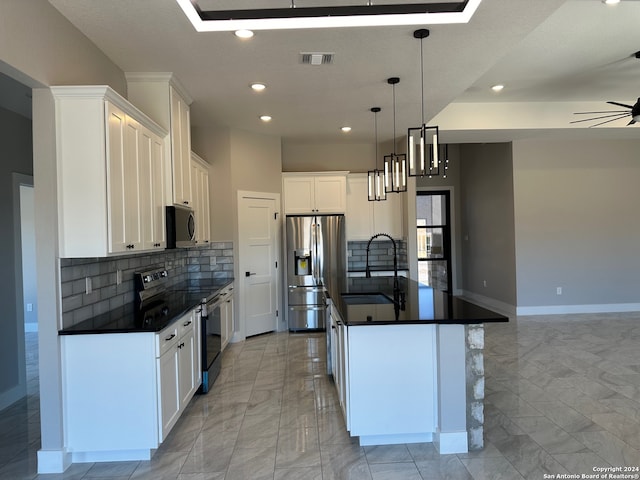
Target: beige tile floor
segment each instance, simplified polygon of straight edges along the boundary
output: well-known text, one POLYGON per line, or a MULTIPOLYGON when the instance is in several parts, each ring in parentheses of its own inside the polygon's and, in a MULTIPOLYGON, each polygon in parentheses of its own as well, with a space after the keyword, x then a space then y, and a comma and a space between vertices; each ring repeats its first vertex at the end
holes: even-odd
POLYGON ((269 334, 232 345, 224 352, 222 373, 209 395, 195 397, 181 420, 150 462, 75 464, 63 475, 36 475, 35 454, 39 446, 37 380, 31 382, 29 397, 0 413, 0 479, 93 479, 250 480, 443 479, 525 479, 562 478, 559 474, 593 474, 596 467, 640 467, 640 314, 604 314, 537 317, 521 317, 507 324, 491 324, 486 327, 486 360, 485 449, 478 453, 440 456, 431 444, 361 447, 347 436, 331 382, 324 374, 324 337, 320 334, 269 334))

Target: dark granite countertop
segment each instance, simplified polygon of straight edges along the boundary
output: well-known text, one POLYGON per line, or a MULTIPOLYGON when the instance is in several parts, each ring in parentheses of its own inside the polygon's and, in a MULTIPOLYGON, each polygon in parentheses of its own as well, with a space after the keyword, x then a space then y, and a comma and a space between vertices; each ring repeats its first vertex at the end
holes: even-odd
POLYGON ((200 304, 203 298, 210 298, 231 283, 234 279, 213 279, 186 282, 173 286, 170 290, 146 303, 143 309, 132 303, 83 321, 77 324, 58 331, 59 335, 131 333, 159 332, 200 304))
POLYGON ((334 305, 346 325, 417 324, 425 323, 436 324, 471 324, 508 321, 508 317, 479 306, 443 291, 437 290, 404 277, 398 277, 397 290, 394 294, 394 276, 381 276, 368 278, 360 277, 334 278, 328 291, 334 305), (388 303, 369 303, 370 294, 381 294, 377 298, 388 303))

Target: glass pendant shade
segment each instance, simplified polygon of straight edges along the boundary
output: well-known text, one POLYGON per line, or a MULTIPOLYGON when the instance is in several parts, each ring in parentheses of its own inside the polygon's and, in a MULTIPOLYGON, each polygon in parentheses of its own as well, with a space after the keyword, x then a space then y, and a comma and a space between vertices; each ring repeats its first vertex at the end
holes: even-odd
POLYGON ((384 177, 385 191, 388 193, 399 193, 407 191, 407 159, 405 154, 395 154, 396 138, 395 140, 396 128, 395 107, 396 103, 395 98, 395 85, 401 80, 397 77, 392 77, 387 80, 388 84, 392 85, 393 97, 393 153, 384 156, 384 177))
POLYGON ((408 129, 408 161, 409 165, 408 176, 436 176, 440 174, 441 155, 439 141, 439 131, 438 126, 428 126, 423 124, 421 127, 411 128, 408 129))
POLYGON ((407 162, 405 154, 397 154, 394 153, 384 156, 384 169, 385 191, 388 193, 399 193, 407 191, 407 162))
POLYGON ((384 178, 384 174, 382 170, 376 170, 378 169, 368 171, 368 201, 383 201, 387 198, 385 189, 384 178))
POLYGON ((378 170, 377 166, 378 154, 378 139, 377 118, 377 114, 381 111, 381 107, 373 107, 370 109, 374 114, 375 144, 375 169, 368 171, 368 201, 383 201, 387 199, 384 181, 384 174, 383 170, 378 170))

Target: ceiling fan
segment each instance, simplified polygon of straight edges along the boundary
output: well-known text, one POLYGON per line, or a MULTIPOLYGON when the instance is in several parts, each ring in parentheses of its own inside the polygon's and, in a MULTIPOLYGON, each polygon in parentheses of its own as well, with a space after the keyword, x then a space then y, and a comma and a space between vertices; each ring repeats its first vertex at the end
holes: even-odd
MULTIPOLYGON (((574 115, 599 115, 597 116, 573 121, 569 122, 572 124, 575 123, 588 122, 598 120, 604 120, 589 126, 589 128, 598 126, 625 118, 629 116, 631 119, 627 125, 632 125, 636 123, 640 123, 640 97, 637 101, 634 105, 625 104, 613 101, 605 102, 609 104, 625 108, 625 110, 612 110, 604 111, 582 112, 574 112, 574 115)), ((634 53, 635 58, 640 59, 640 51, 634 53)))

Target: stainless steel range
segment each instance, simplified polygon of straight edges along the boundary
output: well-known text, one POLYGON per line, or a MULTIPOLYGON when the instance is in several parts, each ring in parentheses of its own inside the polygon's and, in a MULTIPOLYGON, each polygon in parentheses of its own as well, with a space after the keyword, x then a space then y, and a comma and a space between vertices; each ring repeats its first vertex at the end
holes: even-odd
POLYGON ((221 280, 213 279, 179 283, 168 287, 170 279, 169 273, 165 268, 134 273, 134 279, 136 294, 136 308, 141 322, 152 322, 167 315, 177 315, 181 310, 185 312, 199 306, 197 313, 200 317, 201 322, 200 337, 200 344, 202 375, 201 393, 207 393, 220 373, 221 354, 221 315, 220 306, 226 299, 224 294, 218 292, 232 280, 221 280))

